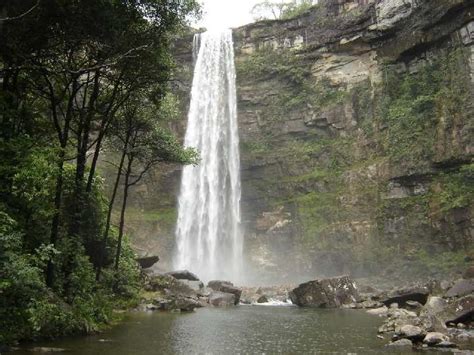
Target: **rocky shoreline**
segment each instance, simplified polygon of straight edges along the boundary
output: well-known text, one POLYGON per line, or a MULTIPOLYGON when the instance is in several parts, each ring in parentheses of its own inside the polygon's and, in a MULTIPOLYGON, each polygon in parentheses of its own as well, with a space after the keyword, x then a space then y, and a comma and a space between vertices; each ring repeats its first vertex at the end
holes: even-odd
POLYGON ((387 341, 387 347, 422 349, 438 349, 471 353, 468 349, 474 349, 474 270, 470 269, 464 273, 463 278, 452 282, 431 280, 425 283, 418 283, 390 289, 382 289, 358 283, 347 276, 314 280, 298 285, 289 285, 270 287, 237 287, 229 281, 211 281, 204 285, 197 276, 188 271, 179 271, 167 273, 145 273, 145 292, 140 306, 137 311, 191 312, 200 307, 231 307, 241 304, 291 304, 302 307, 366 310, 370 314, 385 319, 374 336, 387 341))

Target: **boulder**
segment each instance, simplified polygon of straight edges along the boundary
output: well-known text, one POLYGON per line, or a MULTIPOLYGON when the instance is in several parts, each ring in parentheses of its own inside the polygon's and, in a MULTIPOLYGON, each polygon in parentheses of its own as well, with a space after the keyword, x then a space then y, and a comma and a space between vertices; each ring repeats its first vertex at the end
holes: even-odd
POLYGON ((394 303, 396 303, 401 307, 405 307, 408 301, 414 301, 418 302, 423 305, 426 303, 430 292, 428 288, 423 286, 415 286, 394 291, 388 294, 385 298, 380 301, 387 306, 389 306, 394 303))
POLYGON ((204 284, 200 281, 181 280, 179 280, 177 281, 185 285, 196 292, 199 293, 204 289, 204 284))
POLYGON ((461 279, 457 281, 456 281, 454 285, 447 291, 445 296, 448 297, 459 297, 467 295, 474 293, 474 279, 461 279))
POLYGON ((410 311, 403 309, 388 309, 387 314, 388 318, 379 328, 378 333, 389 333, 394 332, 399 333, 401 328, 406 325, 418 325, 420 322, 420 320, 415 312, 410 311))
POLYGON ((232 283, 227 281, 213 280, 208 283, 207 287, 213 290, 213 291, 217 291, 225 293, 229 293, 234 295, 234 301, 236 306, 239 303, 242 292, 242 289, 235 287, 232 283))
POLYGON ((449 341, 443 341, 437 344, 436 345, 437 348, 457 348, 457 346, 456 344, 449 341))
POLYGON ((199 308, 203 305, 197 300, 193 298, 185 297, 179 297, 174 300, 174 303, 173 307, 174 309, 178 309, 183 312, 190 312, 194 311, 195 308, 199 308))
POLYGON ((137 263, 139 264, 142 269, 146 269, 151 267, 159 261, 159 257, 157 256, 148 256, 146 257, 141 257, 136 259, 137 263))
POLYGON ((187 270, 180 270, 178 271, 174 271, 166 273, 166 275, 169 275, 175 278, 175 279, 182 280, 196 281, 200 281, 198 277, 194 274, 187 270))
POLYGON ((422 304, 416 301, 407 301, 406 303, 406 307, 407 309, 418 310, 422 308, 423 306, 422 304))
POLYGON ((173 311, 178 310, 184 312, 192 312, 195 308, 199 308, 203 306, 198 299, 190 297, 180 296, 174 296, 167 299, 159 298, 153 300, 153 306, 156 308, 150 308, 148 304, 146 309, 151 310, 173 311))
POLYGON ((292 290, 289 294, 291 301, 295 304, 302 307, 335 308, 353 303, 360 302, 360 297, 356 285, 348 276, 310 281, 299 285, 298 287, 292 290))
POLYGON ((465 272, 463 274, 463 278, 466 279, 474 279, 474 266, 472 266, 465 270, 465 272))
POLYGON ((216 307, 226 307, 235 305, 235 295, 231 293, 227 293, 218 291, 212 291, 209 297, 209 304, 216 307))
POLYGON ((263 295, 259 297, 257 301, 257 303, 265 303, 269 302, 269 301, 266 295, 263 295))
POLYGON ((421 327, 412 325, 405 325, 400 328, 400 329, 397 335, 402 338, 411 339, 409 340, 415 341, 419 341, 423 340, 426 335, 426 333, 421 327))
POLYGON ((429 346, 435 346, 440 343, 445 342, 449 342, 449 338, 447 335, 437 332, 430 332, 429 334, 428 332, 424 338, 423 343, 428 345, 429 346))
POLYGON ((385 306, 382 307, 368 310, 367 313, 374 315, 381 316, 387 316, 388 314, 388 308, 385 306))
POLYGON ((426 311, 431 314, 435 315, 440 313, 445 310, 446 306, 447 308, 447 303, 443 298, 439 297, 431 296, 433 297, 430 297, 425 305, 423 310, 426 311))
POLYGON ((387 345, 387 346, 394 347, 412 347, 413 345, 412 341, 411 341, 408 339, 399 339, 401 340, 397 340, 388 344, 387 345))
POLYGON ((470 295, 455 300, 451 302, 447 308, 439 315, 445 322, 445 324, 450 325, 452 324, 455 325, 460 323, 467 324, 474 322, 474 295, 470 295))

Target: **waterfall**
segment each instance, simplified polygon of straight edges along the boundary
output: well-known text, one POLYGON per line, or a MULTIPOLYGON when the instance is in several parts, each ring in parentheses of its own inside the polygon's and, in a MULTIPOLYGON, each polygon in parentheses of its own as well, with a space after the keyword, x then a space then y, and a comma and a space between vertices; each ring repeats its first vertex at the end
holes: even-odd
POLYGON ((200 154, 200 163, 196 166, 187 166, 183 169, 179 201, 179 208, 176 234, 177 248, 174 260, 174 268, 187 269, 195 273, 203 280, 224 279, 238 282, 242 266, 242 237, 240 229, 240 167, 236 96, 235 69, 232 33, 230 29, 222 32, 207 32, 196 36, 194 40, 194 51, 197 55, 195 66, 187 128, 184 146, 196 148, 200 154))

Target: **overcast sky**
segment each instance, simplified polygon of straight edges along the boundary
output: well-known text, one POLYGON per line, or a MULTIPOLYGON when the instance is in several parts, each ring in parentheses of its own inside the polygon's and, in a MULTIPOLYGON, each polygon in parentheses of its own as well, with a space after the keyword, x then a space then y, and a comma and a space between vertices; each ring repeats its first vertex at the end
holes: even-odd
POLYGON ((197 25, 200 27, 205 27, 209 29, 216 28, 233 28, 238 27, 253 21, 252 15, 250 14, 251 8, 257 3, 262 1, 260 0, 200 0, 204 4, 203 11, 204 9, 203 19, 197 25))

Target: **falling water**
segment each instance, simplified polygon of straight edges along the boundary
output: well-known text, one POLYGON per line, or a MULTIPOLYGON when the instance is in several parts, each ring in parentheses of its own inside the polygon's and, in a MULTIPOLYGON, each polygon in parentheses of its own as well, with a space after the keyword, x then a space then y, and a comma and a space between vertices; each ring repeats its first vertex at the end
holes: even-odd
POLYGON ((235 281, 240 280, 242 253, 242 237, 240 231, 240 169, 236 98, 235 70, 232 34, 231 29, 223 32, 207 32, 196 36, 194 40, 194 54, 197 52, 185 143, 186 147, 195 147, 200 153, 201 162, 196 166, 186 166, 183 171, 179 201, 179 207, 177 231, 177 248, 174 267, 181 269, 187 269, 199 275, 203 280, 224 279, 235 281))

